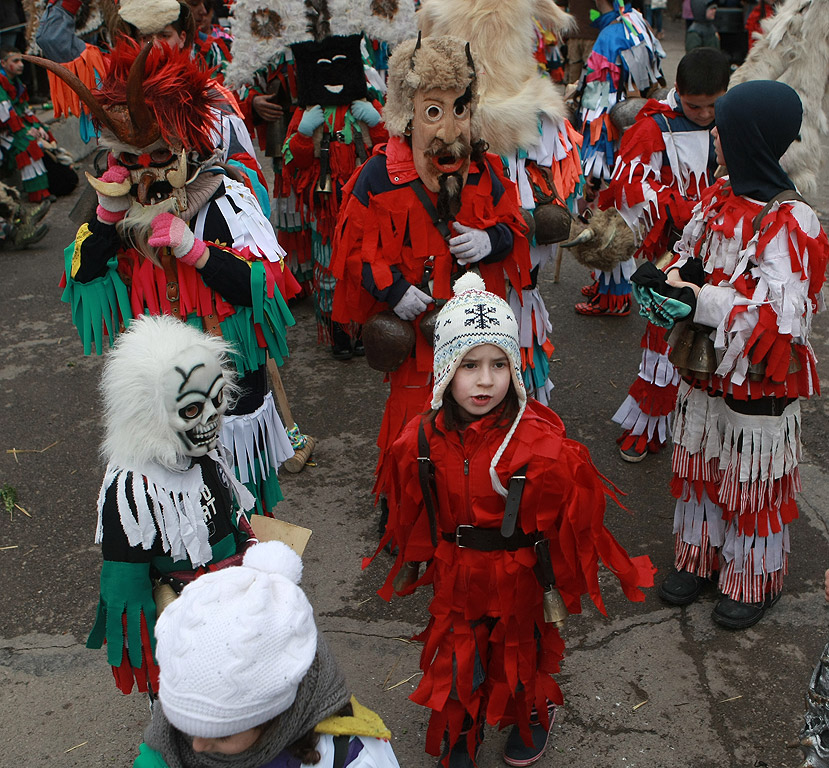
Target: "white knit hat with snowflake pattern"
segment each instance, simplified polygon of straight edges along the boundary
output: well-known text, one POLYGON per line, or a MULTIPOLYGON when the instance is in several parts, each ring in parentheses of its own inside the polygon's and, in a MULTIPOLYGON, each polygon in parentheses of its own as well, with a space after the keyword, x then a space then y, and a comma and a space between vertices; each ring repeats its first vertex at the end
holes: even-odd
POLYGON ((440 311, 436 321, 434 335, 434 379, 431 409, 442 408, 444 393, 465 355, 475 347, 486 344, 497 346, 506 353, 511 363, 512 380, 519 402, 519 412, 489 466, 493 489, 504 497, 508 493, 500 481, 495 468, 510 440, 525 409, 527 397, 522 375, 517 321, 509 305, 497 295, 487 291, 483 280, 477 273, 469 271, 454 283, 454 297, 447 302, 440 311))

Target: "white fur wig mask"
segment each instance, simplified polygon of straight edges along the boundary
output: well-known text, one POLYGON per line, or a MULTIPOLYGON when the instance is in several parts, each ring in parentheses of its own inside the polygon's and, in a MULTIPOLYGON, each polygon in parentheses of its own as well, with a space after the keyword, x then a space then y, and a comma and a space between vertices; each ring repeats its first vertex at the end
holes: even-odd
POLYGON ((417 15, 418 25, 424 37, 424 43, 437 36, 451 34, 468 41, 478 72, 478 102, 475 119, 480 135, 495 154, 509 155, 517 149, 533 146, 538 139, 538 113, 544 113, 556 123, 568 115, 562 96, 548 76, 540 72, 534 54, 536 42, 535 20, 558 35, 575 29, 575 20, 550 0, 424 0, 417 15))
POLYGON ((174 469, 189 465, 191 457, 204 455, 217 446, 220 420, 235 393, 235 374, 228 366, 229 345, 219 337, 208 335, 172 317, 163 315, 157 317, 141 316, 132 321, 129 329, 120 335, 105 364, 101 384, 105 413, 105 438, 102 451, 109 464, 124 468, 155 464, 174 469))

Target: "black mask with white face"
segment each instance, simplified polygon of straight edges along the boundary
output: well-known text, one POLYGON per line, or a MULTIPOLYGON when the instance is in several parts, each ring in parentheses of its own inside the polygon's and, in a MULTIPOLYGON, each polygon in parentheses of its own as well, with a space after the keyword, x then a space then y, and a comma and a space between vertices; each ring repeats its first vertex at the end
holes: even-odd
POLYGON ((330 36, 319 42, 310 41, 291 45, 296 68, 298 101, 301 107, 316 105, 346 105, 366 97, 367 89, 360 48, 360 35, 330 36))

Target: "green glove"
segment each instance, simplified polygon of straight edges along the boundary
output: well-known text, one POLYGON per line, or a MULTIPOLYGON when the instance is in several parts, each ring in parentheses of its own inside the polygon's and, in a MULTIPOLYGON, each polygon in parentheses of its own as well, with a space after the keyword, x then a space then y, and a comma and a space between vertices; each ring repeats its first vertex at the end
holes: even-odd
POLYGON ((640 307, 640 314, 654 324, 666 328, 671 328, 676 322, 688 316, 692 309, 689 305, 681 301, 661 295, 650 288, 642 286, 636 283, 632 283, 632 292, 640 307))

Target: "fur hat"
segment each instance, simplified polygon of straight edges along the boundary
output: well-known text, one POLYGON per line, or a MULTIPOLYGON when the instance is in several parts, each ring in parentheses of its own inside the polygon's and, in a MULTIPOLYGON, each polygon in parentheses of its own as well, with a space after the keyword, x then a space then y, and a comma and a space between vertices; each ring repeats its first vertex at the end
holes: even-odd
POLYGON ((437 317, 434 334, 434 380, 431 407, 437 409, 442 407, 444 394, 465 355, 476 346, 491 344, 503 350, 510 360, 512 381, 519 401, 519 411, 508 433, 491 462, 490 473, 493 488, 504 497, 508 494, 497 476, 496 467, 526 407, 527 396, 522 374, 517 321, 509 305, 495 294, 486 291, 483 279, 471 270, 457 280, 454 286, 455 295, 443 306, 437 317))
POLYGON ((292 707, 300 683, 311 666, 317 651, 317 634, 312 607, 299 585, 303 565, 298 555, 282 542, 272 541, 256 545, 246 552, 242 565, 205 574, 187 586, 179 597, 164 610, 156 624, 157 652, 160 667, 159 696, 164 714, 173 726, 192 737, 217 738, 239 733, 271 720, 292 707))
POLYGON ((220 362, 226 382, 225 395, 232 398, 235 393, 236 374, 229 363, 230 345, 220 337, 207 334, 168 315, 154 317, 141 315, 132 320, 129 329, 119 336, 112 351, 106 358, 100 386, 103 398, 105 433, 102 452, 108 462, 120 467, 130 467, 151 462, 170 467, 178 466, 182 457, 182 444, 179 436, 171 426, 163 395, 163 379, 179 362, 183 353, 194 347, 202 347, 220 362))
POLYGON ((181 11, 181 6, 178 0, 121 0, 118 9, 118 13, 122 19, 136 28, 141 34, 148 35, 157 33, 178 19, 181 11))
POLYGON ((387 100, 383 110, 383 116, 386 128, 391 136, 403 136, 410 125, 414 114, 413 98, 416 91, 434 89, 448 90, 455 89, 463 91, 470 86, 472 95, 471 107, 473 119, 472 140, 477 139, 480 135, 475 126, 474 113, 477 100, 477 81, 474 65, 466 43, 459 38, 448 35, 438 37, 407 40, 397 46, 389 60, 387 100))

